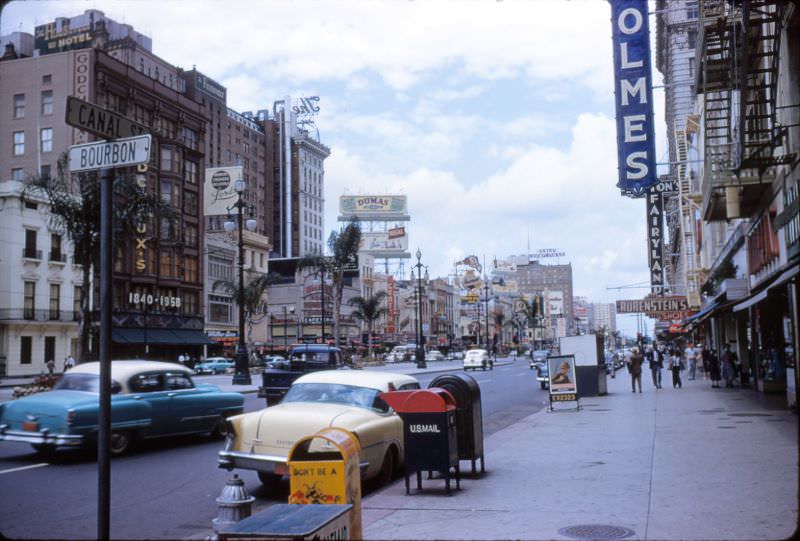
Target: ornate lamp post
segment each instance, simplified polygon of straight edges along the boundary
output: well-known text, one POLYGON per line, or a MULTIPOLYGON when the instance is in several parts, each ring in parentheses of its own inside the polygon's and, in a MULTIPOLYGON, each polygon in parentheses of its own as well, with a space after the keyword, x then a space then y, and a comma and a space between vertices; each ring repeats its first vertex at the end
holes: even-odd
MULTIPOLYGON (((244 292, 244 253, 243 230, 244 225, 243 210, 247 205, 243 199, 245 184, 244 180, 239 176, 234 183, 234 188, 238 196, 237 201, 228 210, 237 209, 238 224, 233 222, 232 218, 229 213, 229 219, 224 224, 225 231, 231 232, 238 226, 238 301, 238 344, 235 359, 235 372, 231 383, 235 385, 251 385, 251 379, 249 369, 249 358, 245 339, 244 292)), ((252 219, 247 219, 246 228, 252 232, 256 227, 256 220, 252 219)))
POLYGON ((417 264, 412 267, 417 268, 417 315, 418 313, 417 322, 416 357, 417 368, 426 368, 426 364, 425 359, 422 341, 423 340, 422 313, 422 275, 421 252, 418 248, 416 252, 417 264))

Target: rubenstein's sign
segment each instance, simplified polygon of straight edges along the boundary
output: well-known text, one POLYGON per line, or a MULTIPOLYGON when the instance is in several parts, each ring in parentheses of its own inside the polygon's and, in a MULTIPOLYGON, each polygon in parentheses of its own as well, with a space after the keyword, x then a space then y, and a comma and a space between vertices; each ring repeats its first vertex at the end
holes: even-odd
POLYGON ((614 58, 615 88, 619 181, 617 185, 625 196, 643 197, 647 188, 658 182, 655 167, 655 142, 652 97, 652 81, 649 36, 648 5, 647 0, 611 0, 614 58))

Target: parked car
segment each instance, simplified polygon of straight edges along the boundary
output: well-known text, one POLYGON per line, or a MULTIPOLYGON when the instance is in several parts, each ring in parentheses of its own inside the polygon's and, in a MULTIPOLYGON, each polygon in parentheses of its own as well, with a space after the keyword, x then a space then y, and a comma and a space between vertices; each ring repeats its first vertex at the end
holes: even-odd
POLYGON ((276 363, 275 368, 268 368, 262 372, 262 383, 258 391, 258 396, 265 399, 267 407, 280 402, 289 389, 293 381, 307 372, 340 368, 344 366, 343 355, 340 348, 322 344, 298 344, 291 347, 287 361, 283 363, 276 363))
POLYGON ((196 375, 211 374, 224 374, 235 369, 235 364, 232 360, 222 357, 212 357, 207 359, 203 362, 198 364, 193 368, 196 375))
POLYGON ((445 358, 443 354, 440 351, 436 350, 432 350, 428 352, 427 352, 425 356, 425 361, 443 361, 445 358))
POLYGON ((265 364, 265 368, 280 369, 289 369, 290 364, 287 358, 277 355, 267 356, 264 359, 265 364))
POLYGON ((473 349, 466 352, 463 359, 463 366, 464 370, 481 368, 482 370, 493 369, 493 364, 486 349, 473 349))
POLYGON ((536 378, 540 385, 540 389, 545 389, 549 388, 549 371, 548 362, 543 362, 545 363, 537 364, 535 368, 536 372, 536 378))
POLYGON ((408 362, 415 360, 416 350, 416 344, 406 344, 404 345, 398 345, 393 348, 391 352, 386 355, 383 361, 389 363, 408 362))
POLYGON ((288 472, 287 463, 289 451, 300 438, 312 435, 323 428, 333 426, 346 429, 356 435, 361 446, 362 479, 379 478, 381 483, 388 482, 404 462, 403 422, 378 395, 390 390, 411 390, 420 388, 418 381, 409 375, 383 372, 326 370, 310 373, 297 378, 279 405, 230 418, 228 435, 224 448, 218 455, 218 466, 228 470, 236 469, 255 470, 262 484, 268 487, 274 486, 288 472))
POLYGON ((536 350, 531 353, 530 369, 532 370, 536 368, 537 365, 546 364, 549 354, 548 350, 536 350))
MULTIPOLYGON (((112 417, 110 453, 114 456, 126 452, 134 440, 180 434, 209 432, 223 436, 227 417, 242 413, 244 400, 241 393, 223 392, 216 386, 206 383, 195 384, 191 377, 191 370, 179 364, 153 361, 121 360, 111 362, 111 401, 112 417)), ((79 364, 64 374, 52 391, 44 392, 0 404, 0 441, 13 441, 29 443, 38 451, 49 451, 59 447, 95 446, 98 429, 100 366, 97 362, 79 364)))

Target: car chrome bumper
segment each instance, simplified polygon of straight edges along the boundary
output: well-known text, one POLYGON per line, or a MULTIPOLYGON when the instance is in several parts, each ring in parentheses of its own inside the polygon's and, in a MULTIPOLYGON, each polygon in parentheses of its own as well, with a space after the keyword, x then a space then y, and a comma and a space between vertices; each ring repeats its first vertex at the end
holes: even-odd
POLYGON ((40 445, 67 446, 79 446, 83 444, 85 438, 81 435, 63 434, 53 434, 47 431, 39 431, 35 432, 15 430, 9 430, 6 424, 0 427, 0 441, 14 441, 40 445))
POLYGON ((285 457, 238 452, 234 451, 223 450, 218 452, 218 467, 229 470, 234 469, 244 469, 270 473, 283 474, 288 473, 287 461, 285 457))

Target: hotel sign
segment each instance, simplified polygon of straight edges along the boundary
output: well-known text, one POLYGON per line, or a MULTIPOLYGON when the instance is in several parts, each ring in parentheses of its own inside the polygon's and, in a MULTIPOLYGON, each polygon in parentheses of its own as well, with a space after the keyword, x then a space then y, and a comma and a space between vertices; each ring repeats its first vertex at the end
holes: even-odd
POLYGON ((619 179, 617 185, 625 196, 644 197, 646 189, 658 182, 655 165, 655 137, 654 130, 648 10, 647 0, 611 0, 612 20, 612 39, 614 56, 615 104, 616 112, 619 179))
POLYGON ((34 47, 41 55, 64 52, 64 51, 87 48, 91 47, 93 42, 93 33, 90 25, 86 25, 74 28, 71 28, 68 23, 62 25, 60 31, 55 21, 44 25, 35 26, 34 32, 35 36, 34 47))

